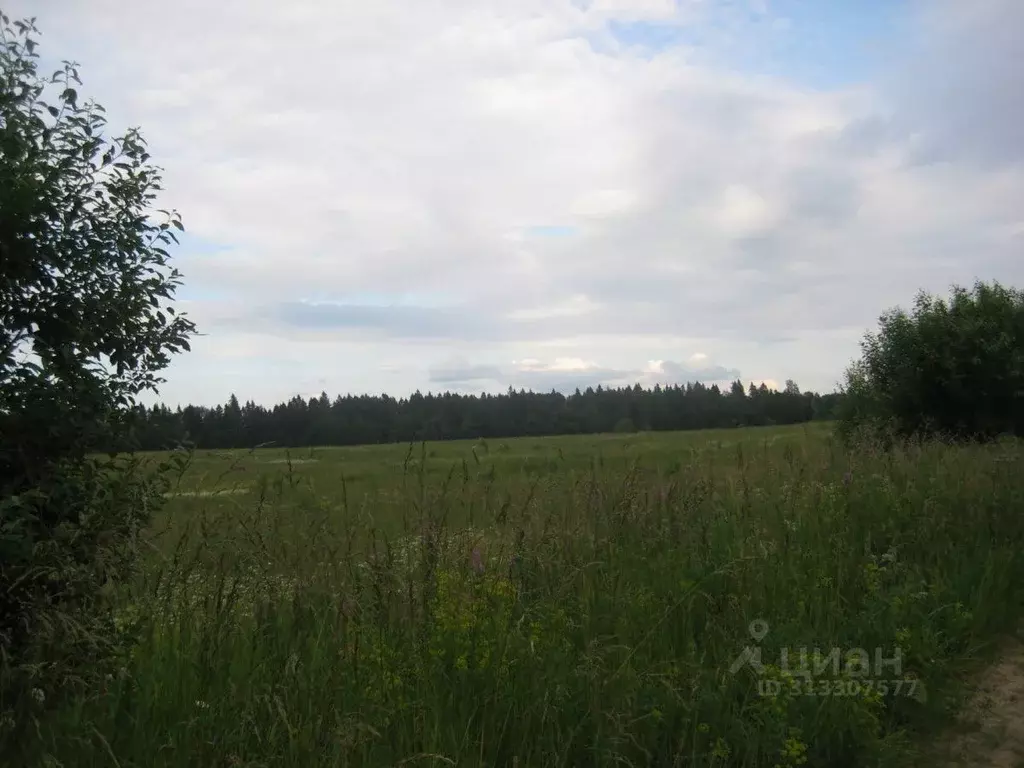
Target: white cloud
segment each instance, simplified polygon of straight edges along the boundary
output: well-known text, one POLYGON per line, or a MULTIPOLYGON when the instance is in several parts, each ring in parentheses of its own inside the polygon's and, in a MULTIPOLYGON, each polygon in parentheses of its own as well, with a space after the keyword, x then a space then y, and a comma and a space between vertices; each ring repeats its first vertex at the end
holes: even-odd
POLYGON ((521 366, 521 370, 546 370, 562 372, 571 371, 584 371, 598 368, 596 363, 578 358, 556 358, 550 365, 539 365, 535 362, 529 366, 521 366))
POLYGON ((641 368, 621 368, 601 365, 591 359, 556 357, 548 361, 532 358, 512 361, 511 367, 495 365, 471 365, 463 358, 456 358, 443 365, 431 367, 429 380, 443 387, 466 391, 490 390, 501 391, 509 386, 544 391, 556 390, 567 394, 578 388, 582 390, 599 385, 617 387, 632 386, 638 383, 646 387, 658 385, 680 385, 696 381, 723 384, 740 376, 738 371, 707 363, 697 364, 682 364, 670 361, 654 361, 641 368))
MULTIPOLYGON (((693 45, 675 44, 654 55, 617 44, 605 25, 610 19, 690 30, 710 47, 731 34, 715 15, 720 4, 658 0, 473 0, 353 3, 234 1, 211 4, 67 0, 31 10, 40 20, 43 54, 80 60, 87 93, 106 105, 114 125, 141 124, 154 156, 166 170, 166 203, 181 209, 190 236, 229 250, 183 249, 178 259, 191 295, 231 293, 231 298, 196 298, 190 306, 208 336, 169 372, 168 398, 216 401, 232 389, 266 398, 324 380, 329 391, 426 388, 441 361, 461 358, 444 370, 527 374, 494 361, 539 357, 546 376, 615 371, 660 376, 646 361, 685 360, 690 368, 714 361, 773 382, 793 377, 805 388, 830 388, 882 309, 910 301, 919 287, 937 291, 979 277, 1024 283, 1019 251, 1024 177, 1018 94, 1012 76, 1024 5, 1007 0, 921 4, 910 23, 915 60, 899 60, 873 83, 827 91, 729 68, 693 45), (449 307, 410 307, 397 296, 443 296, 449 307), (532 227, 571 229, 572 237, 524 237, 532 227), (396 310, 365 307, 369 295, 394 295, 396 310), (560 369, 565 360, 591 361, 590 368, 560 369), (334 304, 295 310, 309 297, 334 304)), ((749 3, 745 9, 776 24, 772 3, 749 3)))
POLYGON ((542 307, 516 310, 508 314, 508 320, 534 320, 564 317, 576 317, 586 315, 598 310, 600 306, 592 302, 586 295, 575 295, 562 302, 542 307))
POLYGON ((780 212, 762 196, 747 186, 734 184, 726 187, 721 194, 719 203, 711 212, 711 218, 720 229, 725 237, 745 237, 759 234, 771 228, 778 220, 780 212))
POLYGON ((628 20, 671 20, 676 17, 678 10, 678 3, 674 0, 593 0, 590 7, 592 11, 612 17, 628 20))
POLYGON ((638 201, 638 196, 634 191, 626 189, 596 189, 583 192, 568 206, 570 214, 583 218, 600 218, 628 212, 638 201))

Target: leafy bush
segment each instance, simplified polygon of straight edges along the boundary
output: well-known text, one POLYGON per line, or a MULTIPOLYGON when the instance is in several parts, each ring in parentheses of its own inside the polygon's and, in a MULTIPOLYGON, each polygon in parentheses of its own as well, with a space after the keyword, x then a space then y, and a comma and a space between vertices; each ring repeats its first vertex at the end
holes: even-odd
POLYGON ((862 344, 863 357, 847 370, 844 400, 839 409, 840 428, 846 436, 865 431, 899 438, 934 436, 964 440, 991 439, 1002 434, 1024 435, 1024 292, 978 281, 971 292, 955 285, 948 301, 921 292, 911 313, 898 308, 881 315, 879 333, 867 334, 862 344))
POLYGON ((148 466, 133 458, 90 458, 90 451, 122 437, 135 396, 160 382, 155 373, 167 365, 170 353, 186 348, 193 324, 166 305, 178 284, 179 274, 168 267, 166 245, 175 241, 172 228, 182 228, 176 214, 164 212, 164 220, 155 223, 151 206, 161 182, 136 129, 118 138, 105 138, 102 106, 78 101, 79 76, 72 62, 47 79, 38 75, 32 22, 13 22, 0 13, 0 438, 0 748, 32 722, 25 709, 55 699, 55 693, 100 671, 113 652, 110 612, 103 609, 108 593, 134 562, 135 534, 161 499, 163 466, 148 466))

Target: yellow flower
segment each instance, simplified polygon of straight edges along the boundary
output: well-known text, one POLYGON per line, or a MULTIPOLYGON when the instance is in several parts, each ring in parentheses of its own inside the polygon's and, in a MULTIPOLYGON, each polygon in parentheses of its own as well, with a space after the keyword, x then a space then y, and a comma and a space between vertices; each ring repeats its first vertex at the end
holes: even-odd
POLYGON ((807 745, 799 738, 800 734, 799 729, 790 729, 790 737, 785 740, 781 753, 785 766, 796 766, 801 765, 807 762, 807 745))
POLYGON ((717 737, 711 753, 713 757, 720 759, 728 759, 731 753, 731 751, 727 743, 721 737, 717 737))

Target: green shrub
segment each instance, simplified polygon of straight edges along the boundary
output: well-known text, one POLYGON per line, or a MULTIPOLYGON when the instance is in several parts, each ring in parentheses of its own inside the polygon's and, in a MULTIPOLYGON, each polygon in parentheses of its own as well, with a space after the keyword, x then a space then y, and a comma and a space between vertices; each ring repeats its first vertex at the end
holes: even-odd
POLYGON ((1024 292, 978 281, 971 292, 955 286, 948 301, 921 292, 911 313, 896 308, 881 316, 879 332, 867 334, 862 344, 862 357, 847 370, 844 395, 839 409, 840 431, 848 438, 861 431, 888 439, 915 436, 938 436, 955 439, 991 439, 1003 434, 1024 435, 1024 292))
POLYGON ((165 304, 178 285, 178 272, 168 268, 166 245, 174 241, 173 228, 182 228, 176 214, 156 223, 150 206, 160 188, 160 177, 135 129, 117 138, 105 138, 102 107, 78 101, 79 74, 71 63, 49 79, 38 75, 34 25, 0 16, 0 328, 0 755, 32 733, 38 710, 94 679, 115 656, 117 641, 107 600, 134 563, 136 535, 160 500, 169 465, 147 466, 133 458, 91 458, 91 449, 126 443, 129 413, 136 394, 155 387, 171 353, 185 348, 194 325, 165 304))

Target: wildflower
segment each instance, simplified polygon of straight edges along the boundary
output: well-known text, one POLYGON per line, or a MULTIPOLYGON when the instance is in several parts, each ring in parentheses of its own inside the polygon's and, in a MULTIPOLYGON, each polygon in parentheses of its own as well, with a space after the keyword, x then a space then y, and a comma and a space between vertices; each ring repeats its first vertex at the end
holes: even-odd
POLYGON ((727 743, 723 738, 717 737, 711 754, 715 758, 722 759, 724 760, 729 758, 731 751, 727 743))
POLYGON ((807 762, 807 746, 800 738, 800 733, 799 729, 790 729, 790 737, 785 740, 783 747, 780 751, 785 766, 797 766, 802 765, 807 762))

